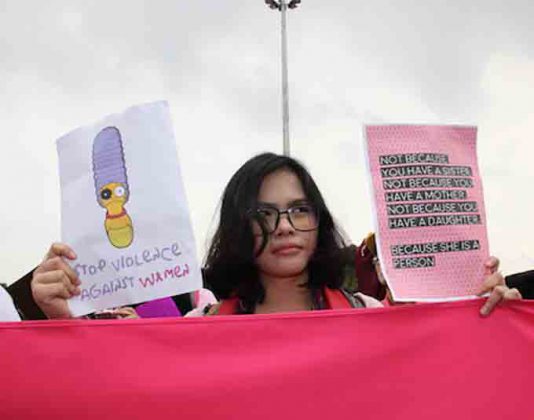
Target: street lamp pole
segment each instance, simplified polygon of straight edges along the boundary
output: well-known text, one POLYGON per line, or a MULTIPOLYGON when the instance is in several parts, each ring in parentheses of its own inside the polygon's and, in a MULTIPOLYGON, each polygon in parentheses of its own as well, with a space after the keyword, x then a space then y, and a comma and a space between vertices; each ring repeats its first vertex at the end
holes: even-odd
POLYGON ((302 0, 290 0, 288 3, 287 0, 265 0, 265 2, 271 9, 275 9, 281 11, 281 55, 282 77, 282 111, 283 133, 283 155, 290 156, 289 128, 289 103, 288 80, 287 51, 287 34, 286 19, 287 9, 295 9, 302 0))
POLYGON ((284 155, 288 156, 290 155, 289 132, 289 114, 288 79, 287 56, 287 34, 286 23, 287 5, 285 0, 280 0, 281 18, 281 54, 282 76, 282 109, 283 131, 283 151, 284 155))

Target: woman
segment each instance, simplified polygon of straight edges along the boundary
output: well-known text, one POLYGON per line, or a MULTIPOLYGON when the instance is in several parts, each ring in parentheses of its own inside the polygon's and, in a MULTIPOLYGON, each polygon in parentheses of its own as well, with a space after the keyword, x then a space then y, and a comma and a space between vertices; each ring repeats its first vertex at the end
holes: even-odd
POLYGON ((265 153, 251 159, 243 165, 231 179, 224 192, 220 212, 220 222, 208 254, 205 273, 207 284, 223 302, 219 308, 212 309, 210 313, 242 313, 269 313, 329 308, 340 303, 342 307, 375 305, 379 303, 358 293, 354 298, 342 290, 343 272, 341 249, 345 245, 320 192, 310 175, 300 163, 288 157, 265 153))
MULTIPOLYGON (((294 159, 269 153, 264 153, 250 159, 234 175, 225 189, 221 205, 219 226, 215 234, 207 257, 205 275, 207 284, 222 302, 206 309, 207 314, 266 313, 377 306, 379 302, 362 294, 351 295, 343 289, 343 268, 340 251, 344 242, 315 183, 305 168, 294 159)), ((49 318, 70 317, 66 300, 79 293, 80 280, 62 258, 76 259, 74 252, 65 244, 54 244, 40 267, 35 271, 32 286, 34 299, 49 318)), ((496 272, 498 261, 490 258, 486 266, 488 276, 481 291, 493 290, 481 312, 488 314, 500 300, 521 297, 516 290, 506 288, 502 276, 496 272)))

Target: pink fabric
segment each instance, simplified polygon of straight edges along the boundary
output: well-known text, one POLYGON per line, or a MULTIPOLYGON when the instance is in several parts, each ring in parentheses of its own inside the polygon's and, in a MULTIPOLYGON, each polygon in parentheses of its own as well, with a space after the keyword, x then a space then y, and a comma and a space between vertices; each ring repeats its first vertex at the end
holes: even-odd
POLYGON ((477 313, 483 302, 477 301, 418 305, 372 309, 321 311, 293 314, 206 317, 189 319, 113 320, 93 321, 83 320, 0 323, 0 418, 128 418, 303 419, 371 418, 376 419, 528 419, 534 416, 531 400, 534 369, 534 304, 530 302, 508 302, 485 320, 477 313))

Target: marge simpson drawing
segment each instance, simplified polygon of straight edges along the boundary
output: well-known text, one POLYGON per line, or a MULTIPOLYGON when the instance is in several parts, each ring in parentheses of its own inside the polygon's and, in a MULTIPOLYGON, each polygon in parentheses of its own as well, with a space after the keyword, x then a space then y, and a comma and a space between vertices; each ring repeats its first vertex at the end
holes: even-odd
POLYGON ((117 248, 126 248, 133 242, 133 227, 132 222, 124 207, 129 197, 129 190, 121 135, 117 127, 106 127, 98 133, 93 142, 93 170, 97 200, 100 206, 106 209, 105 228, 110 243, 117 248))

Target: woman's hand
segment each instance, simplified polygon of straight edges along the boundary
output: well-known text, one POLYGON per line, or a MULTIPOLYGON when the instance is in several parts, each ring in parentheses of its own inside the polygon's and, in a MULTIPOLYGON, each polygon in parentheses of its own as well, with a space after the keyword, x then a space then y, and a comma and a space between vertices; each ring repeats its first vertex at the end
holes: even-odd
POLYGON ((140 317, 137 313, 135 309, 131 307, 123 307, 116 309, 116 313, 120 319, 139 319, 140 317))
POLYGON ((67 263, 64 259, 73 260, 77 258, 76 254, 68 245, 61 243, 53 243, 42 262, 34 272, 31 284, 32 294, 35 301, 40 308, 49 319, 72 318, 67 302, 69 298, 80 294, 80 281, 76 273, 67 263))
POLYGON ((141 317, 137 313, 135 309, 131 307, 121 307, 114 309, 110 309, 97 312, 93 314, 92 318, 97 319, 138 319, 141 317))
POLYGON ((505 279, 499 271, 498 273, 499 261, 496 257, 491 257, 484 263, 485 271, 485 279, 480 290, 479 295, 490 293, 488 298, 480 310, 481 315, 488 316, 501 301, 506 300, 521 299, 522 297, 519 291, 515 288, 511 289, 506 286, 505 279))

